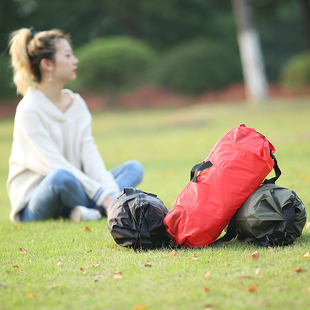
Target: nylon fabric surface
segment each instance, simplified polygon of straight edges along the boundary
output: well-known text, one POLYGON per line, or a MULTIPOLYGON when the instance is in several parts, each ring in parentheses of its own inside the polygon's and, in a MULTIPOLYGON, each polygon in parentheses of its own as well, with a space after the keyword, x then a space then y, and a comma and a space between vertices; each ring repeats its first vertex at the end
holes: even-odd
POLYGON ((148 248, 161 247, 163 242, 169 239, 166 233, 165 227, 163 223, 163 219, 167 215, 168 211, 163 202, 155 195, 146 193, 136 188, 125 188, 124 192, 117 197, 110 205, 108 209, 108 228, 115 242, 120 245, 126 247, 134 247, 136 242, 139 247, 148 248), (141 233, 139 237, 139 226, 141 220, 141 233))
POLYGON ((190 181, 178 196, 172 208, 164 220, 168 232, 174 239, 174 243, 184 246, 193 247, 202 247, 210 244, 215 241, 232 218, 236 211, 264 180, 265 178, 273 168, 274 162, 270 155, 270 148, 274 153, 274 148, 270 142, 262 135, 256 132, 255 129, 241 125, 232 129, 220 140, 216 144, 204 162, 210 161, 213 165, 207 169, 199 172, 197 178, 198 183, 190 181))
POLYGON ((286 220, 283 208, 288 205, 295 209, 294 232, 295 237, 299 237, 301 234, 306 221, 306 210, 301 200, 292 190, 273 184, 265 184, 267 185, 262 185, 253 193, 249 197, 238 211, 236 217, 236 230, 238 234, 249 237, 259 239, 265 238, 266 235, 269 235, 276 231, 286 232, 286 220))

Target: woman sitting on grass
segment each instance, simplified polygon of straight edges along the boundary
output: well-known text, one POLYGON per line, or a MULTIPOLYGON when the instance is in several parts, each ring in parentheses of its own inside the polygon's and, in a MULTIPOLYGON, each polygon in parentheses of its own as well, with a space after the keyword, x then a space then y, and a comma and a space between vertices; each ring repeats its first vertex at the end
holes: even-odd
POLYGON ((16 109, 12 150, 9 162, 9 175, 7 183, 7 188, 12 208, 10 219, 14 222, 25 221, 38 221, 66 217, 75 222, 86 220, 100 220, 113 198, 117 195, 126 187, 135 187, 141 182, 144 170, 138 161, 129 161, 117 167, 111 171, 107 171, 92 137, 91 120, 91 115, 83 99, 77 94, 63 88, 66 83, 76 78, 78 60, 73 54, 67 35, 58 30, 35 32, 33 28, 29 29, 24 28, 12 33, 9 46, 14 72, 14 82, 17 88, 17 92, 24 96, 16 109))

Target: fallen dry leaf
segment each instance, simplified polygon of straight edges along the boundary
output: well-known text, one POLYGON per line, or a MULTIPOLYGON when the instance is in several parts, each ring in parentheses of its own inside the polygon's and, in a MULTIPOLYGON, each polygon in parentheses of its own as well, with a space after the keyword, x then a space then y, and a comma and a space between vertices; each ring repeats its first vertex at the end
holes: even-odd
POLYGON ((256 284, 252 284, 254 285, 251 285, 248 289, 249 292, 256 293, 257 291, 258 285, 256 284))
POLYGON ((82 268, 79 269, 82 271, 82 274, 86 274, 86 271, 82 268))
POLYGON ((304 272, 307 270, 303 269, 302 270, 299 266, 295 268, 294 267, 294 271, 297 273, 304 272))
POLYGON ((257 251, 254 252, 248 257, 254 261, 258 261, 259 259, 259 252, 257 251))
POLYGON ((15 227, 16 229, 20 229, 20 228, 17 224, 15 227))
POLYGON ((71 242, 74 242, 74 238, 73 239, 72 237, 71 242))
POLYGON ((100 266, 100 264, 97 264, 93 265, 89 267, 86 268, 92 268, 100 266))
POLYGON ((195 260, 194 261, 198 260, 199 259, 195 257, 191 257, 193 258, 188 258, 187 261, 195 260))
POLYGON ((167 254, 170 256, 178 256, 179 254, 179 253, 173 250, 174 251, 172 251, 169 253, 167 254))
POLYGON ((95 280, 93 281, 95 282, 99 282, 99 280, 97 279, 95 280))
POLYGON ((60 287, 60 284, 55 284, 51 286, 51 289, 55 288, 60 287))
POLYGON ((204 275, 204 280, 207 280, 211 273, 209 270, 208 273, 207 271, 204 275))
POLYGON ((276 251, 275 250, 274 248, 270 247, 267 248, 272 252, 276 251))
POLYGON ((306 229, 310 229, 310 222, 307 222, 306 227, 306 229))
POLYGON ((154 265, 148 264, 143 265, 146 267, 152 267, 154 265))
POLYGON ((86 232, 90 232, 91 230, 86 226, 84 226, 84 231, 86 232))
POLYGON ((18 268, 21 273, 22 271, 22 270, 18 265, 14 265, 12 267, 14 268, 18 268))
POLYGON ((252 278, 252 276, 248 275, 241 275, 242 278, 252 278))
POLYGON ((122 279, 122 275, 120 274, 114 274, 112 278, 113 280, 117 280, 122 279))
POLYGON ((13 271, 8 271, 7 269, 6 273, 9 274, 13 274, 13 271))
POLYGON ((27 254, 27 251, 22 248, 20 248, 19 251, 21 254, 27 254))
POLYGON ((36 260, 30 252, 26 249, 20 248, 19 251, 21 254, 27 254, 27 253, 31 256, 33 260, 36 260))
POLYGON ((65 264, 61 261, 60 261, 56 264, 60 267, 63 267, 64 265, 65 264))
POLYGON ((122 275, 121 271, 117 271, 119 272, 115 272, 112 278, 113 280, 117 280, 122 279, 122 275))
POLYGON ((98 273, 97 272, 96 277, 100 278, 104 278, 104 274, 102 273, 98 273))
POLYGON ((258 267, 255 271, 255 275, 258 275, 260 271, 260 269, 258 267))
POLYGON ((36 298, 36 297, 33 293, 29 293, 27 296, 27 298, 36 298))
POLYGON ((210 290, 208 287, 204 286, 203 288, 205 292, 209 292, 210 290))
POLYGON ((143 310, 149 308, 145 305, 134 305, 132 308, 132 310, 143 310))
POLYGON ((310 287, 308 287, 307 290, 308 293, 310 293, 310 287))
POLYGON ((302 257, 305 258, 310 258, 310 252, 308 252, 302 257))

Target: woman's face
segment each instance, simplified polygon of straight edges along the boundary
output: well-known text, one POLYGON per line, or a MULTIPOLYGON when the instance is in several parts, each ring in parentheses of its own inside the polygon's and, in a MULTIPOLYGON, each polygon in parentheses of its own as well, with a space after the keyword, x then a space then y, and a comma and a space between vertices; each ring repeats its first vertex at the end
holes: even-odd
POLYGON ((55 60, 53 70, 52 69, 53 80, 61 82, 66 83, 70 81, 75 80, 77 72, 77 66, 78 60, 73 54, 71 47, 69 43, 66 39, 61 38, 57 40, 56 47, 55 60))

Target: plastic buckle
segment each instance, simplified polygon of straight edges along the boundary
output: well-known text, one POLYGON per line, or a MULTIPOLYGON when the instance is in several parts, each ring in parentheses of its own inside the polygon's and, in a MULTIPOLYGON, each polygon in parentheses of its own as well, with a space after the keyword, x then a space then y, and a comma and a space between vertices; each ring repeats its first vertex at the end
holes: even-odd
POLYGON ((275 242, 270 239, 268 234, 267 236, 266 234, 266 239, 268 244, 271 246, 275 246, 275 242))

